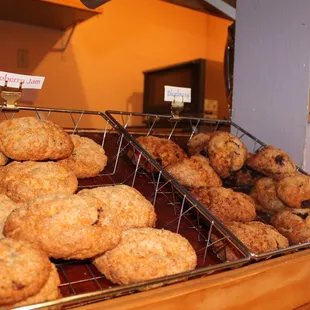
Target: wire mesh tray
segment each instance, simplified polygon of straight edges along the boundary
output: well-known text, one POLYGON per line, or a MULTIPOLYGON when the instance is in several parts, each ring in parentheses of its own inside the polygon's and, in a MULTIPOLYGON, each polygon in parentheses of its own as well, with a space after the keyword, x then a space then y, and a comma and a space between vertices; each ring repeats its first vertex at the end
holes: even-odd
MULTIPOLYGON (((120 286, 112 284, 101 274, 89 260, 83 261, 73 261, 52 260, 56 266, 61 280, 61 290, 63 298, 53 301, 15 309, 38 309, 61 304, 64 310, 125 295, 139 292, 144 287, 154 284, 167 285, 178 282, 241 266, 249 262, 249 255, 245 254, 246 250, 242 245, 231 241, 222 226, 217 224, 212 216, 205 213, 202 207, 194 202, 192 198, 188 196, 186 191, 173 180, 164 179, 162 168, 156 163, 150 162, 154 167, 154 173, 150 174, 145 173, 132 163, 127 154, 131 149, 141 150, 131 139, 127 133, 116 131, 115 127, 103 113, 96 111, 85 111, 47 108, 19 107, 13 110, 7 110, 2 106, 0 116, 0 120, 18 117, 30 116, 50 120, 63 127, 69 133, 78 134, 82 136, 87 136, 103 146, 108 157, 108 164, 102 173, 97 177, 83 180, 79 180, 79 189, 118 184, 125 184, 133 187, 140 191, 145 197, 153 203, 158 218, 156 228, 163 228, 179 233, 189 240, 197 254, 198 261, 197 268, 192 271, 153 280, 128 286, 120 286), (219 252, 215 252, 214 245, 209 241, 212 233, 220 234, 221 240, 233 247, 240 253, 240 260, 233 262, 221 262, 218 258, 219 252)), ((141 158, 149 160, 145 152, 141 152, 141 158)), ((224 246, 218 251, 226 251, 224 246)))
MULTIPOLYGON (((148 135, 154 135, 170 139, 177 143, 181 148, 186 149, 187 142, 193 137, 195 133, 202 132, 213 132, 218 130, 230 132, 243 141, 249 151, 254 153, 267 145, 255 137, 239 126, 231 121, 214 119, 187 117, 180 117, 176 118, 166 115, 162 115, 114 111, 110 110, 105 113, 115 125, 117 129, 125 135, 129 139, 131 139, 133 144, 140 147, 144 155, 148 157, 151 163, 159 165, 140 145, 135 138, 139 136, 148 135)), ((260 254, 255 254, 248 248, 233 234, 226 228, 226 227, 221 225, 222 233, 239 247, 246 250, 252 261, 256 261, 264 259, 268 259, 276 256, 290 253, 310 247, 310 242, 294 245, 281 249, 260 254)), ((182 191, 189 199, 199 206, 202 211, 209 217, 211 216, 209 211, 204 208, 200 202, 193 198, 191 194, 186 188, 179 184, 182 191)), ((271 216, 263 212, 257 212, 257 216, 256 220, 271 225, 271 216)), ((228 183, 224 183, 224 187, 229 187, 237 191, 248 193, 249 187, 233 187, 228 183)), ((173 180, 173 178, 169 173, 165 171, 165 178, 168 180, 173 180)), ((298 166, 297 169, 302 174, 309 175, 298 166)), ((221 223, 217 218, 213 218, 218 227, 221 223)))

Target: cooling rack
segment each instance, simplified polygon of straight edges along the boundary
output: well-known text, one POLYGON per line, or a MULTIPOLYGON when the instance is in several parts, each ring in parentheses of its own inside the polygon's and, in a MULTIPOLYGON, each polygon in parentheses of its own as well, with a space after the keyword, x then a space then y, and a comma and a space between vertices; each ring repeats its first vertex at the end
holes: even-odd
MULTIPOLYGON (((181 148, 186 149, 187 143, 195 134, 201 132, 228 131, 243 141, 249 152, 255 153, 265 146, 266 144, 244 129, 237 124, 229 120, 209 119, 205 118, 187 117, 174 117, 167 115, 148 114, 109 110, 105 113, 111 121, 115 124, 115 128, 125 136, 132 141, 132 143, 141 149, 150 162, 158 164, 141 146, 136 140, 137 136, 148 135, 153 135, 170 139, 179 144, 181 148)), ((295 252, 296 251, 310 247, 310 242, 294 245, 285 248, 260 254, 254 253, 243 244, 252 261, 257 261, 295 252)), ((186 188, 179 184, 182 191, 194 204, 197 204, 204 213, 210 216, 210 212, 203 207, 200 202, 196 200, 186 188)), ((257 220, 265 223, 271 225, 271 217, 268 213, 257 212, 257 220)), ((241 241, 225 227, 221 227, 223 233, 232 240, 240 247, 241 241)), ((248 192, 249 188, 245 187, 232 187, 236 191, 248 192)), ((169 180, 174 179, 169 173, 165 173, 165 177, 169 180)), ((301 174, 309 175, 299 167, 296 168, 301 174)), ((219 226, 221 222, 217 219, 213 218, 219 226)), ((223 185, 227 187, 231 187, 228 183, 223 185)))
POLYGON ((44 108, 22 106, 11 108, 1 106, 0 121, 7 119, 19 117, 34 117, 41 119, 50 120, 63 127, 69 133, 88 137, 92 139, 103 147, 108 157, 108 164, 102 173, 94 178, 79 180, 79 189, 110 185, 125 184, 133 187, 140 191, 154 206, 158 218, 156 228, 164 228, 180 234, 189 240, 197 254, 198 261, 197 268, 192 271, 127 286, 117 286, 108 281, 95 267, 90 260, 81 261, 71 260, 73 261, 51 260, 56 265, 61 281, 60 287, 63 298, 51 302, 47 302, 15 309, 42 309, 48 307, 61 305, 63 309, 75 308, 86 304, 93 303, 130 294, 138 293, 146 287, 155 284, 161 286, 170 285, 174 283, 208 275, 217 272, 221 272, 247 264, 250 259, 246 249, 239 241, 232 240, 230 236, 211 214, 205 213, 204 209, 192 199, 184 189, 174 179, 170 179, 166 173, 159 164, 149 159, 145 153, 127 134, 120 131, 102 112, 64 109, 44 108), (240 259, 234 262, 222 261, 218 258, 221 253, 225 252, 227 246, 233 247, 239 254, 240 259), (139 167, 139 159, 148 161, 153 167, 153 173, 145 173, 139 167), (211 234, 219 236, 218 242, 223 242, 224 246, 219 249, 211 241, 211 234), (134 164, 128 155, 131 150, 139 154, 138 162, 134 164))

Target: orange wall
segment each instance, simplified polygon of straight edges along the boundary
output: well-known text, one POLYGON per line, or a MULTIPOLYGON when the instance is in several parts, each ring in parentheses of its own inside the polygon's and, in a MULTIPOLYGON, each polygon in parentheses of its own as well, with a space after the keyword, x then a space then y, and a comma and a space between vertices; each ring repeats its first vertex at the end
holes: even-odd
MULTIPOLYGON (((185 61, 197 58, 205 58, 215 64, 222 64, 228 21, 174 5, 158 0, 114 0, 103 6, 103 14, 94 17, 77 26, 66 52, 60 52, 61 45, 65 38, 61 32, 57 31, 13 23, 0 21, 0 36, 3 40, 0 53, 1 59, 1 70, 23 73, 29 73, 46 76, 46 80, 43 90, 39 91, 34 104, 38 106, 47 106, 99 110, 113 109, 142 111, 143 76, 142 71, 149 69, 185 61), (29 53, 29 69, 16 69, 16 54, 18 48, 28 49, 29 53)), ((219 99, 223 107, 221 114, 225 113, 226 109, 222 77, 215 73, 208 76, 207 70, 207 79, 208 83, 206 97, 210 99, 219 99)))

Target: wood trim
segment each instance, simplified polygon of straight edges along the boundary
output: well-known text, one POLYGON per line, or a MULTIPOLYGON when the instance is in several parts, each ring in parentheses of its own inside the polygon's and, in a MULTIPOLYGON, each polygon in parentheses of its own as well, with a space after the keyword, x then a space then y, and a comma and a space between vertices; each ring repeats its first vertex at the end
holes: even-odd
POLYGON ((87 11, 93 12, 102 13, 102 9, 101 7, 94 9, 90 9, 86 7, 78 0, 35 0, 38 1, 45 2, 49 3, 63 6, 70 7, 87 11))
POLYGON ((256 264, 230 271, 162 288, 118 298, 99 303, 93 304, 78 308, 82 310, 104 309, 115 310, 143 310, 147 309, 152 310, 175 310, 184 309, 203 310, 208 308, 214 310, 231 310, 235 309, 268 310, 294 309, 301 307, 299 310, 307 310, 306 306, 310 303, 310 297, 308 288, 310 276, 310 250, 306 250, 301 252, 256 264))

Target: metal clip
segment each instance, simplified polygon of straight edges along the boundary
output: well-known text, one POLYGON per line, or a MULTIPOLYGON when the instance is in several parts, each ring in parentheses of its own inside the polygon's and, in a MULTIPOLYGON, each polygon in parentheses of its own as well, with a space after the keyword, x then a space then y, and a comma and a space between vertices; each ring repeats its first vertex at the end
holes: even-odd
POLYGON ((171 104, 171 114, 173 119, 178 119, 180 118, 180 114, 183 110, 184 108, 184 103, 183 96, 181 101, 177 101, 176 102, 175 97, 171 104))
POLYGON ((7 91, 7 81, 6 81, 4 86, 4 90, 2 90, 1 95, 1 96, 4 100, 4 105, 2 109, 9 110, 17 110, 19 109, 17 105, 17 100, 21 98, 22 94, 22 81, 20 84, 18 91, 7 91))

